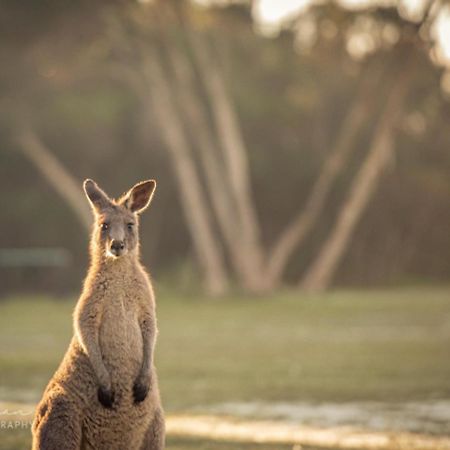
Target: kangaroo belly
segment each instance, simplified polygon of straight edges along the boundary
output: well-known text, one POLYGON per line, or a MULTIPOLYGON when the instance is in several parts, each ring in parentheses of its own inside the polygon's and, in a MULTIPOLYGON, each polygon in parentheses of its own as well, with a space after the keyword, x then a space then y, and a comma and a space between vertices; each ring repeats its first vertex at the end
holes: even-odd
POLYGON ((142 335, 138 320, 137 315, 133 310, 128 310, 121 304, 104 309, 101 326, 99 332, 99 342, 102 356, 105 365, 111 375, 113 384, 120 384, 124 382, 128 384, 136 378, 142 365, 143 357, 143 346, 142 335))

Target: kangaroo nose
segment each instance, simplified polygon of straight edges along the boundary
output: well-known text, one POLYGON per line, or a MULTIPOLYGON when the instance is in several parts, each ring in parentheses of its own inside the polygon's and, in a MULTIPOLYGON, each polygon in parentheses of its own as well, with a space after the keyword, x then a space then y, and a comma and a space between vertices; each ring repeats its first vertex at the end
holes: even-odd
POLYGON ((124 245, 123 241, 117 240, 113 240, 111 243, 111 251, 115 254, 121 253, 119 252, 124 249, 124 245))

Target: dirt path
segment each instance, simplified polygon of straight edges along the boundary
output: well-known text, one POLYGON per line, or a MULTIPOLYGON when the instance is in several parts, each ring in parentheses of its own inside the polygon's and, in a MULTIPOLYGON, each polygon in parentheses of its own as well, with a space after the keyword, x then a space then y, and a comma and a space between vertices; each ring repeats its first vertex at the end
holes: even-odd
POLYGON ((394 432, 410 432, 443 435, 450 435, 450 400, 436 400, 432 401, 394 403, 376 402, 317 403, 301 402, 231 402, 210 406, 200 407, 193 411, 199 414, 204 413, 237 417, 245 419, 275 419, 284 421, 294 424, 310 425, 320 427, 355 427, 373 431, 394 432))
POLYGON ((302 425, 297 425, 280 421, 260 421, 238 420, 226 417, 210 416, 169 416, 167 422, 167 432, 173 435, 201 437, 206 439, 261 443, 285 443, 294 444, 294 448, 301 449, 301 445, 316 446, 325 448, 342 449, 412 450, 450 450, 450 437, 426 435, 406 432, 398 433, 376 432, 350 427, 332 427, 324 428, 302 425))

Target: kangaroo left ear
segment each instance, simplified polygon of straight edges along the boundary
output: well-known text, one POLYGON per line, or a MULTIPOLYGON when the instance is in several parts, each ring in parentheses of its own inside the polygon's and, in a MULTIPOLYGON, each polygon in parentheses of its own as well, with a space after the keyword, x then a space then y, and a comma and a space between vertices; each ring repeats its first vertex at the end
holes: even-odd
POLYGON ((152 199, 156 186, 156 180, 147 180, 149 181, 144 181, 137 184, 131 188, 121 201, 122 204, 132 212, 140 213, 146 209, 149 205, 152 199))

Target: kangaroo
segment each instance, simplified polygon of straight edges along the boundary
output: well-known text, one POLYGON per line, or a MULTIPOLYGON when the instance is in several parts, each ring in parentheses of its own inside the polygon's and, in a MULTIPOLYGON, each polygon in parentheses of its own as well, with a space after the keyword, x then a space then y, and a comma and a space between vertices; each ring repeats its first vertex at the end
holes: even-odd
POLYGON ((32 428, 34 450, 160 450, 164 448, 165 432, 163 415, 153 357, 157 331, 156 324, 154 295, 150 280, 139 260, 138 217, 150 204, 156 185, 155 180, 145 181, 137 184, 117 200, 111 199, 90 179, 84 182, 84 190, 93 210, 95 219, 90 248, 91 262, 81 295, 74 311, 74 335, 62 362, 46 388, 42 399, 37 408, 32 428))

